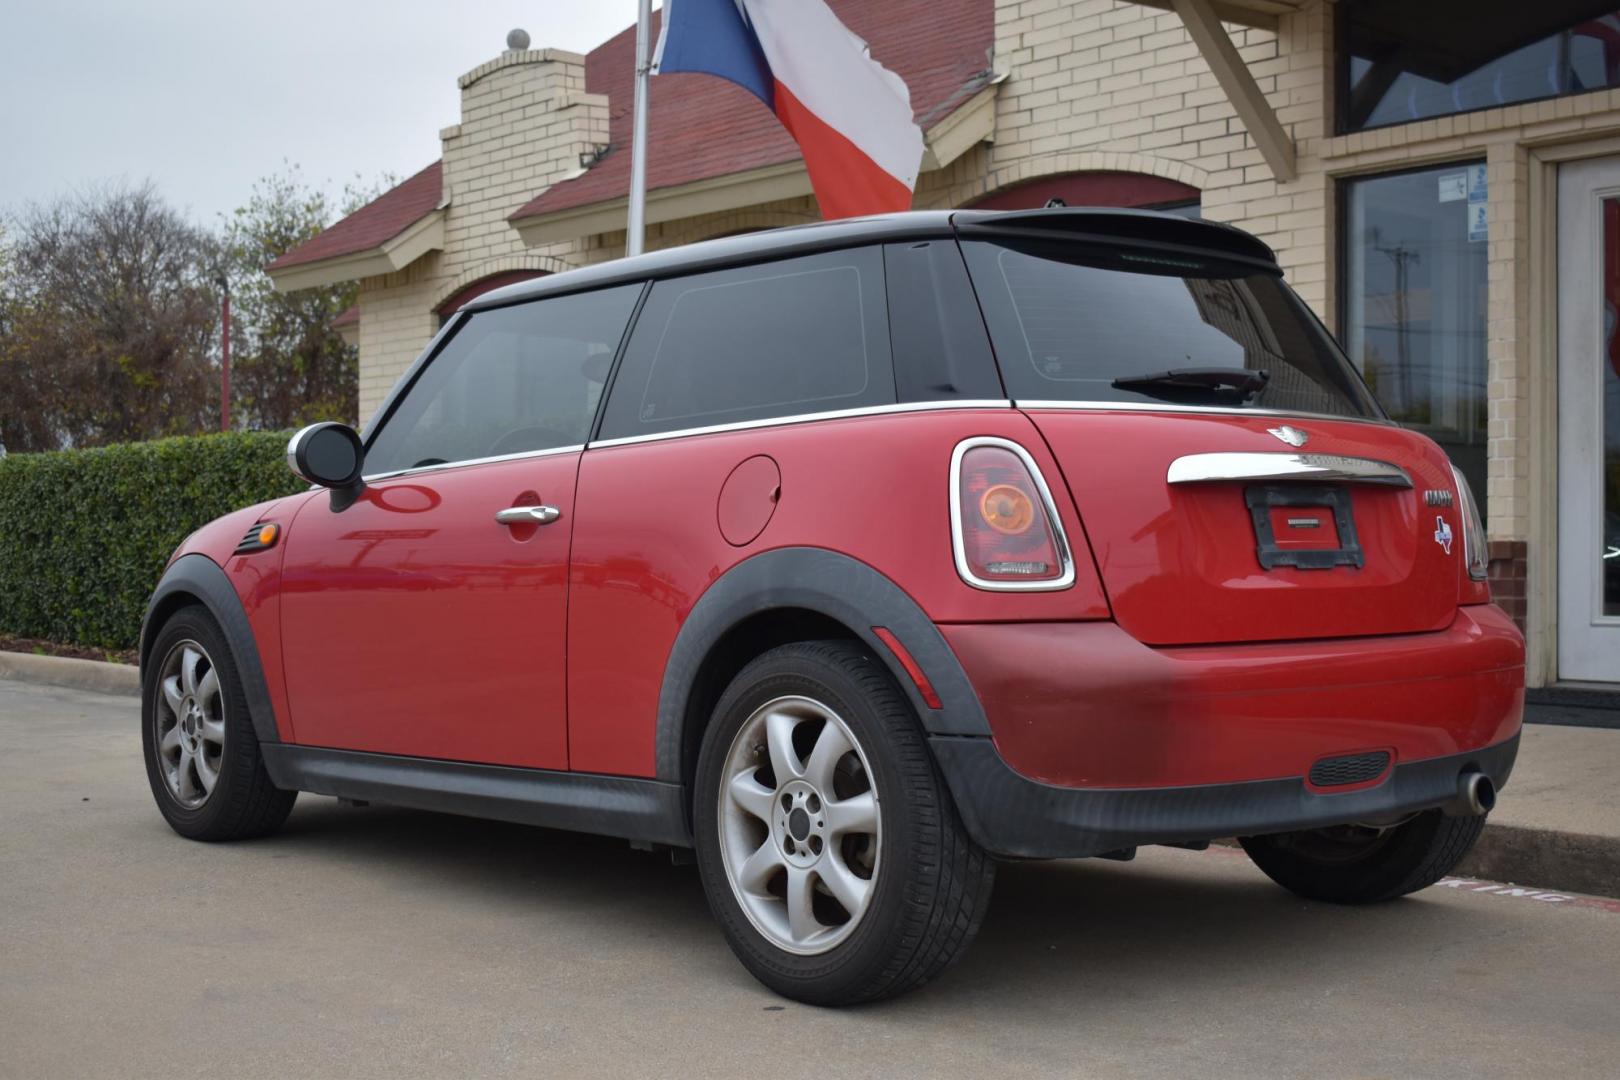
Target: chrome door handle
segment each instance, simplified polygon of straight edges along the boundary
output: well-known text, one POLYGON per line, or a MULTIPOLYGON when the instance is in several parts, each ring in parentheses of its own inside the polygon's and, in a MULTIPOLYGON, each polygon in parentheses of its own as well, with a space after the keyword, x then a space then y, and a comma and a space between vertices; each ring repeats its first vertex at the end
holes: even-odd
POLYGON ((504 525, 542 525, 551 523, 561 518, 561 511, 554 507, 545 505, 512 507, 498 511, 494 517, 497 522, 504 525))

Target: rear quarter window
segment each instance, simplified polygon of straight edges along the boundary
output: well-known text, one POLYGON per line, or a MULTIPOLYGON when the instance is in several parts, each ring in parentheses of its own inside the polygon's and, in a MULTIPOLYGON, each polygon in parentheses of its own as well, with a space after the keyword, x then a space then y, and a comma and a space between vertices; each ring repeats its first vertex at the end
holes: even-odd
POLYGON ((877 247, 786 260, 660 281, 653 285, 630 339, 606 407, 600 438, 610 439, 892 403, 897 400, 888 337, 882 259, 877 247))

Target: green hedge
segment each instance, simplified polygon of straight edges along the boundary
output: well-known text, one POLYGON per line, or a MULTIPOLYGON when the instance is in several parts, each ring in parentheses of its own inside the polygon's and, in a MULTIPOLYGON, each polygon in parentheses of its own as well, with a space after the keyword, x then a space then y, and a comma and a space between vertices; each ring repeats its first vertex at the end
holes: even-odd
POLYGON ((307 488, 285 465, 286 433, 229 433, 69 451, 0 457, 0 630, 20 636, 109 649, 134 648, 146 602, 174 548, 193 530, 228 511, 307 488))

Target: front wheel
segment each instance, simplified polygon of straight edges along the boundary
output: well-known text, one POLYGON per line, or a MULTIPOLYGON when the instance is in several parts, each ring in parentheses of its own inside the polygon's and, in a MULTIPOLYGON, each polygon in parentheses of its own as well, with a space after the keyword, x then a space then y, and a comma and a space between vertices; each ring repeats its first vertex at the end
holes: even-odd
POLYGON ((711 906, 733 951, 756 978, 785 997, 821 1005, 853 1004, 900 994, 936 976, 964 951, 979 928, 993 883, 994 863, 964 832, 910 706, 881 665, 852 642, 791 643, 760 656, 740 672, 720 700, 702 744, 695 783, 694 814, 698 865, 711 906))
POLYGON ((235 661, 222 632, 206 608, 188 605, 170 617, 154 639, 150 664, 142 670, 142 742, 149 782, 161 813, 176 832, 196 840, 227 840, 266 835, 278 829, 291 811, 297 792, 277 790, 267 775, 235 661))
POLYGON ((1399 825, 1383 828, 1355 825, 1240 838, 1240 843, 1255 864, 1278 884, 1307 899, 1344 904, 1365 904, 1389 900, 1430 886, 1451 872, 1473 846, 1484 826, 1485 816, 1448 816, 1438 809, 1421 813, 1399 825))

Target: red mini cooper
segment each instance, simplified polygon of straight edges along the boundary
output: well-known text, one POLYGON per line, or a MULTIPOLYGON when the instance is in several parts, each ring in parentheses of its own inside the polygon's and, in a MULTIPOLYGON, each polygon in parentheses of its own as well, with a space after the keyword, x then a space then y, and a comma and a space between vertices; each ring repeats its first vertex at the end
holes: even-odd
POLYGON ((159 810, 182 836, 216 840, 266 834, 283 823, 299 791, 626 837, 637 845, 694 850, 705 891, 730 946, 754 975, 779 993, 816 1004, 870 1001, 923 984, 965 950, 984 916, 998 858, 1126 857, 1144 843, 1194 847, 1235 835, 1262 871, 1301 896, 1349 904, 1389 899, 1433 884, 1468 851, 1515 759, 1523 698, 1523 639, 1488 596, 1484 533, 1468 487, 1434 442, 1393 425, 1259 240, 1232 228, 1146 212, 909 213, 733 237, 555 275, 485 295, 450 319, 360 435, 323 423, 295 435, 288 460, 317 489, 219 518, 181 545, 152 597, 141 641, 145 762, 159 810))

